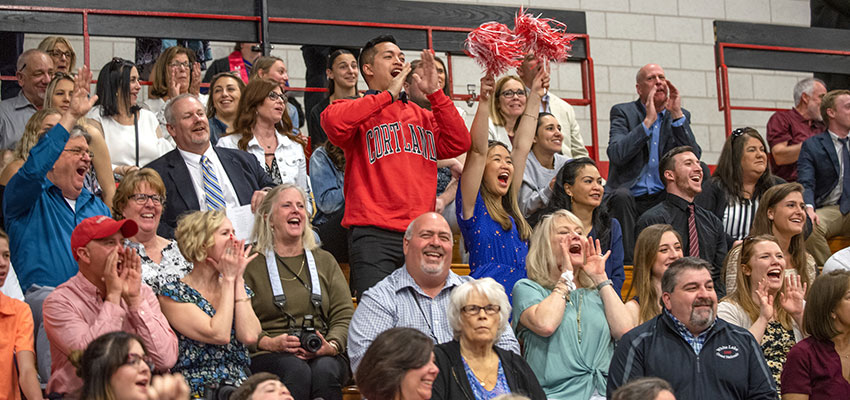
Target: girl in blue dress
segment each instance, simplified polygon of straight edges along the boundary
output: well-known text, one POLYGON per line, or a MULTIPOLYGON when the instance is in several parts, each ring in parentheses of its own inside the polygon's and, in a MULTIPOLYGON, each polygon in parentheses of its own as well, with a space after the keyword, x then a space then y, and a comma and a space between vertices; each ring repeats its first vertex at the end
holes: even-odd
POLYGON ((526 161, 534 136, 541 99, 548 87, 549 79, 548 71, 540 69, 535 77, 531 91, 527 94, 509 90, 502 93, 493 93, 495 83, 492 74, 481 78, 481 94, 478 108, 470 130, 472 145, 467 155, 460 181, 456 202, 459 206, 456 210, 458 223, 469 253, 470 275, 475 278, 491 277, 504 286, 509 296, 514 285, 518 280, 526 277, 525 262, 531 229, 519 210, 517 198, 522 182, 526 161), (493 96, 502 96, 502 101, 511 106, 511 102, 521 96, 528 96, 523 113, 518 122, 512 152, 501 142, 488 142, 489 104, 493 96))

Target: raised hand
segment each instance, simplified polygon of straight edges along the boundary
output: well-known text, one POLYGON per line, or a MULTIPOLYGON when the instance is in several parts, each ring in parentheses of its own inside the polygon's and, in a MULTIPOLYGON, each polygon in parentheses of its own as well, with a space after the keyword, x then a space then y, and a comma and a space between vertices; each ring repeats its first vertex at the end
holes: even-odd
POLYGON ((780 305, 787 313, 793 317, 801 317, 804 310, 804 300, 807 287, 805 283, 801 283, 801 276, 798 275, 785 276, 785 284, 783 292, 780 295, 780 305))
POLYGON ((170 76, 168 82, 168 94, 169 98, 173 98, 181 94, 182 89, 182 85, 178 82, 177 77, 177 68, 169 68, 170 76))
POLYGON ((611 253, 610 250, 602 254, 602 247, 599 240, 595 240, 582 237, 582 241, 586 244, 583 245, 585 257, 585 262, 583 268, 587 274, 591 277, 595 284, 598 284, 608 279, 605 269, 605 264, 611 253))
POLYGON ((532 82, 531 92, 537 95, 542 98, 546 93, 549 87, 550 77, 549 71, 545 68, 539 68, 532 82))
POLYGON ((673 120, 680 118, 684 115, 682 111, 681 104, 681 98, 680 93, 676 87, 668 80, 666 80, 666 84, 669 92, 667 101, 666 102, 666 108, 671 114, 673 120))
POLYGON ((420 63, 417 69, 418 72, 413 74, 413 81, 424 94, 429 95, 435 93, 441 89, 438 75, 436 71, 435 56, 430 50, 424 49, 421 54, 420 63))
POLYGON ((657 90, 656 86, 653 85, 649 92, 646 103, 644 105, 646 109, 646 116, 643 122, 645 127, 648 128, 653 124, 654 124, 657 118, 657 112, 654 101, 654 97, 657 90))
POLYGON ((775 310, 773 305, 774 297, 768 293, 766 280, 762 279, 759 283, 753 294, 753 299, 760 310, 760 318, 762 318, 766 321, 770 321, 774 316, 775 310))
POLYGON ((141 301, 141 261, 139 256, 131 247, 125 247, 123 251, 118 251, 121 262, 121 270, 120 275, 123 277, 124 283, 122 290, 122 297, 131 309, 136 307, 141 301))
POLYGON ((495 87, 495 79, 493 75, 488 74, 480 79, 480 91, 479 102, 483 102, 485 103, 490 101, 495 87))
POLYGON ((104 267, 102 278, 106 288, 106 296, 105 300, 119 305, 124 288, 124 280, 120 273, 118 266, 120 256, 119 251, 116 249, 108 253, 104 267))
POLYGON ((188 92, 196 96, 200 94, 201 73, 200 62, 193 62, 192 67, 190 85, 188 92))
POLYGON ((188 400, 190 395, 190 389, 184 378, 179 372, 175 374, 165 374, 152 377, 151 383, 147 388, 147 400, 188 400))
POLYGON ((97 95, 89 97, 90 93, 90 85, 92 74, 90 70, 87 66, 83 65, 78 71, 75 81, 75 85, 68 111, 65 113, 73 117, 74 121, 85 116, 97 101, 97 95))

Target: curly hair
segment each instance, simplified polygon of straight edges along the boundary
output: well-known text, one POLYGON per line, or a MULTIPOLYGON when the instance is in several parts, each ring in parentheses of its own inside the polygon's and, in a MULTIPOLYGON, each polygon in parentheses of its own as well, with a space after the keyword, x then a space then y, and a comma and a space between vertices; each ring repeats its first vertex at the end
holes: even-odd
POLYGON ((159 174, 154 170, 150 168, 143 168, 131 172, 125 175, 117 188, 114 196, 113 213, 114 219, 119 220, 124 219, 123 211, 128 203, 130 196, 133 195, 138 186, 143 183, 147 183, 157 194, 163 198, 162 205, 165 206, 165 201, 166 191, 164 183, 159 174))
POLYGON ((226 217, 225 213, 221 211, 195 211, 181 217, 175 231, 175 238, 178 244, 178 248, 186 260, 199 263, 205 261, 207 257, 207 250, 214 245, 214 233, 222 224, 226 217))

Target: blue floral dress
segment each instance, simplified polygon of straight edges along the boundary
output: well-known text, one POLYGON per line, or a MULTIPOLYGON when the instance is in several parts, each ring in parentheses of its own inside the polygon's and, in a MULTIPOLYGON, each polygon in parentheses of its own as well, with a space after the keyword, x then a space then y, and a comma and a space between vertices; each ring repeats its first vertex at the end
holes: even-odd
MULTIPOLYGON (((175 329, 175 333, 178 339, 178 358, 171 372, 182 374, 189 385, 192 392, 192 397, 203 397, 205 385, 210 384, 217 384, 223 381, 236 386, 240 385, 246 378, 250 360, 247 348, 235 338, 235 328, 232 328, 230 342, 225 345, 216 345, 205 343, 188 338, 175 329)), ((212 318, 216 311, 208 301, 197 291, 180 280, 166 283, 160 289, 160 295, 167 297, 179 303, 191 303, 195 304, 212 318)), ((248 296, 253 296, 253 292, 246 288, 248 296)))
POLYGON ((511 218, 512 226, 510 231, 504 230, 501 225, 491 218, 480 193, 478 193, 472 217, 468 219, 463 219, 463 213, 461 189, 462 185, 458 185, 456 200, 456 211, 458 224, 463 237, 466 248, 469 252, 470 276, 476 279, 484 277, 491 277, 504 286, 510 299, 514 284, 519 280, 526 277, 525 262, 528 251, 528 243, 521 239, 513 218, 511 218))

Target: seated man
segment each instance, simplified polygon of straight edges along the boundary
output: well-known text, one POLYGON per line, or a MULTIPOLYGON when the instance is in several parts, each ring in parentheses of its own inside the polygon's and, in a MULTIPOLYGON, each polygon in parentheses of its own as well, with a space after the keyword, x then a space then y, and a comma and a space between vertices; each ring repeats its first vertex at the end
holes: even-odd
POLYGON ((826 92, 826 88, 821 80, 814 78, 807 78, 798 82, 794 88, 794 107, 788 110, 778 111, 772 115, 767 125, 766 139, 770 146, 770 154, 771 172, 789 182, 797 180, 797 163, 803 141, 825 130, 820 110, 821 101, 826 92))
POLYGON ((78 119, 86 115, 96 98, 88 98, 91 72, 84 66, 77 75, 74 92, 69 109, 63 114, 58 124, 49 130, 31 150, 28 159, 8 183, 5 190, 3 205, 7 231, 10 238, 11 257, 27 301, 32 310, 37 336, 37 351, 39 371, 43 379, 50 375, 49 345, 43 331, 42 322, 41 304, 53 288, 64 282, 77 273, 78 267, 68 245, 71 234, 78 221, 94 215, 110 215, 110 210, 101 200, 83 187, 85 177, 91 167, 91 153, 88 146, 89 136, 85 130, 75 126, 78 119))
MULTIPOLYGON (((43 399, 36 369, 34 346, 34 333, 32 312, 27 304, 0 293, 0 324, 3 328, 0 332, 0 398, 12 400, 20 400, 20 393, 23 393, 27 400, 38 400, 43 399)), ((8 236, 0 229, 0 287, 3 286, 10 270, 10 260, 8 236)))
POLYGON ((51 344, 52 370, 46 392, 73 396, 82 386, 82 382, 70 360, 74 352, 83 352, 90 342, 103 334, 114 331, 126 331, 137 335, 142 338, 148 354, 153 360, 156 371, 165 372, 173 366, 177 358, 177 339, 160 309, 158 300, 150 287, 141 281, 141 260, 134 250, 123 246, 123 240, 136 234, 139 228, 133 220, 116 221, 107 216, 95 216, 83 220, 73 231, 70 242, 72 251, 79 264, 79 273, 53 291, 44 302, 44 322, 46 332, 51 344))
POLYGON ((639 216, 664 199, 664 183, 658 172, 659 158, 673 148, 679 146, 691 146, 698 159, 701 155, 701 150, 690 127, 690 113, 681 106, 681 97, 678 89, 667 80, 661 67, 654 64, 649 64, 638 70, 636 88, 639 98, 634 102, 618 104, 612 107, 610 114, 609 146, 606 151, 610 162, 608 179, 605 191, 611 216, 618 219, 623 230, 624 263, 631 264, 636 235, 635 224, 639 216))
MULTIPOLYGON (((447 222, 440 214, 427 212, 412 221, 404 234, 403 244, 405 265, 365 292, 355 311, 349 326, 349 354, 352 370, 355 371, 368 347, 381 332, 394 327, 409 327, 418 329, 432 338, 437 345, 453 340, 453 333, 445 314, 452 289, 473 278, 466 276, 459 276, 451 271, 452 235, 447 222)), ((499 347, 519 354, 519 346, 512 329, 506 329, 497 343, 499 347)))
POLYGON ((380 36, 367 43, 361 53, 360 66, 363 77, 370 89, 363 98, 338 100, 329 105, 322 114, 321 124, 331 142, 344 150, 346 160, 344 193, 345 203, 343 225, 349 228, 351 289, 357 296, 403 265, 402 232, 412 219, 427 211, 434 210, 436 201, 437 161, 458 156, 469 149, 471 141, 468 130, 451 100, 441 91, 433 54, 428 51, 423 51, 415 82, 431 103, 433 112, 400 98, 403 82, 412 69, 392 36, 380 36))
POLYGON ((12 150, 23 133, 26 123, 33 114, 42 108, 45 98, 46 89, 53 76, 54 70, 53 59, 46 53, 37 49, 31 49, 24 52, 18 57, 15 76, 22 89, 17 96, 0 103, 0 150, 12 150))
MULTIPOLYGON (((580 128, 576 119, 575 112, 570 104, 557 96, 550 93, 547 88, 547 93, 542 97, 539 112, 547 112, 553 114, 562 128, 563 139, 561 154, 568 160, 583 157, 589 157, 589 153, 585 146, 580 132, 580 128)), ((533 79, 542 65, 540 61, 533 53, 529 53, 524 59, 521 65, 517 69, 517 75, 522 79, 527 91, 531 88, 533 79)))
POLYGON ((193 95, 185 94, 176 97, 167 104, 164 112, 169 134, 174 138, 177 148, 146 165, 158 172, 165 184, 167 199, 157 234, 172 239, 179 215, 192 210, 221 210, 250 204, 252 211, 259 205, 268 189, 275 185, 254 156, 243 151, 210 146, 209 125, 203 104, 193 95))
POLYGON ((661 286, 663 307, 661 314, 628 332, 618 343, 609 368, 607 394, 609 398, 616 389, 635 379, 650 376, 668 381, 678 399, 773 400, 777 399, 777 390, 759 344, 747 330, 716 318, 718 297, 714 290, 708 262, 691 257, 675 260, 663 274, 661 286))
POLYGON ((654 224, 669 224, 675 229, 683 240, 682 247, 683 254, 701 258, 712 264, 711 273, 717 295, 722 298, 725 294, 725 283, 721 274, 723 263, 727 250, 726 238, 721 221, 716 215, 694 203, 694 198, 702 191, 703 169, 692 148, 683 145, 669 151, 660 159, 659 174, 665 182, 666 199, 647 211, 638 219, 635 237, 645 228, 654 224))
POLYGON ((797 167, 798 171, 798 182, 804 186, 804 199, 809 217, 813 223, 813 231, 806 242, 807 249, 815 259, 817 265, 823 265, 831 254, 827 240, 833 237, 850 235, 850 158, 848 147, 848 133, 850 133, 850 90, 832 90, 824 96, 820 108, 822 117, 827 126, 827 131, 812 137, 803 142, 797 167))

